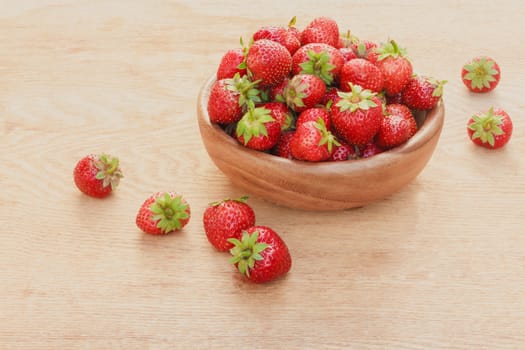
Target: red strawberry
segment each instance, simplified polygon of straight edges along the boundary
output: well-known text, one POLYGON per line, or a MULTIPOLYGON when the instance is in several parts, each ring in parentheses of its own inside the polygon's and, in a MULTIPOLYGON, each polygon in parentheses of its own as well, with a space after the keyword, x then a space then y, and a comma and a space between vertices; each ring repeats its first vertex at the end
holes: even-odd
POLYGON ((378 55, 376 64, 383 74, 384 82, 384 88, 387 95, 394 95, 402 91, 409 81, 413 72, 411 63, 406 57, 406 49, 400 48, 394 40, 390 40, 388 43, 384 44, 375 51, 378 55))
POLYGON ((302 124, 306 122, 311 121, 317 122, 320 117, 323 121, 327 129, 330 130, 331 126, 330 116, 328 110, 320 107, 312 108, 307 109, 300 113, 296 121, 296 129, 302 124))
POLYGON ((363 40, 357 39, 353 41, 350 47, 352 48, 358 58, 366 59, 375 64, 377 60, 378 55, 374 52, 377 47, 377 43, 367 40, 363 40))
POLYGON ((402 92, 399 93, 391 96, 385 96, 385 100, 386 104, 402 104, 402 92))
POLYGON ((281 131, 281 125, 272 115, 272 110, 265 108, 264 104, 256 108, 251 103, 248 110, 237 124, 235 134, 238 141, 242 144, 249 148, 262 151, 270 149, 276 145, 279 139, 281 131))
POLYGON ((290 31, 286 28, 279 26, 264 26, 257 31, 253 36, 253 40, 255 41, 263 39, 266 39, 274 41, 282 45, 293 55, 301 45, 300 40, 296 36, 294 32, 290 31))
POLYGON ((490 149, 497 149, 503 147, 511 139, 513 128, 513 124, 509 115, 502 109, 491 107, 487 112, 474 115, 470 118, 467 124, 467 129, 470 139, 477 145, 490 149))
POLYGON ((292 154, 295 159, 315 162, 322 161, 329 159, 333 151, 334 145, 341 145, 330 131, 328 131, 322 118, 317 121, 308 121, 299 125, 298 126, 290 143, 290 149, 292 154))
POLYGON ((280 125, 282 131, 292 128, 294 123, 294 119, 291 111, 287 108, 286 104, 279 102, 270 102, 263 104, 264 108, 270 110, 270 114, 280 125))
POLYGON ((101 198, 108 196, 118 185, 120 180, 123 176, 121 169, 119 167, 119 162, 118 158, 105 154, 99 155, 89 155, 82 158, 76 165, 73 172, 74 182, 80 191, 92 197, 101 198))
POLYGON ((331 109, 331 119, 334 130, 349 144, 363 145, 371 141, 379 129, 381 125, 383 117, 381 101, 377 98, 376 94, 358 85, 352 85, 352 90, 348 93, 338 93, 341 98, 331 109))
POLYGON ((279 84, 287 77, 290 72, 292 64, 292 58, 290 53, 285 47, 278 43, 267 39, 261 39, 253 43, 249 49, 246 58, 246 65, 249 73, 254 81, 260 80, 259 85, 262 87, 270 87, 279 84))
POLYGON ((417 131, 418 127, 415 119, 410 109, 406 105, 400 104, 390 104, 385 106, 385 115, 397 115, 403 117, 407 122, 408 124, 409 134, 411 138, 417 131))
POLYGON ((491 91, 498 85, 501 74, 500 66, 492 58, 484 56, 479 56, 466 63, 462 68, 461 76, 464 84, 470 91, 480 93, 491 91))
POLYGON ((269 101, 272 101, 285 102, 284 97, 284 90, 288 84, 289 82, 289 78, 285 78, 280 84, 273 86, 269 89, 269 101))
POLYGON ((431 78, 419 76, 411 78, 402 93, 402 97, 403 103, 412 109, 419 110, 429 110, 435 107, 443 93, 443 86, 447 81, 438 81, 431 78))
POLYGON ((324 43, 336 47, 339 42, 339 28, 337 22, 330 18, 326 17, 317 17, 307 25, 302 32, 301 37, 301 43, 303 46, 310 43, 324 43))
POLYGON ((341 69, 340 78, 340 89, 346 92, 350 91, 350 82, 354 85, 359 85, 364 88, 379 93, 383 88, 383 76, 380 70, 373 63, 361 58, 356 58, 345 63, 341 69))
POLYGON ((323 43, 312 43, 303 46, 295 52, 292 58, 293 59, 292 68, 292 74, 295 75, 302 73, 311 74, 318 76, 328 85, 338 79, 339 73, 344 63, 344 58, 341 52, 334 47, 323 43))
POLYGON ((360 148, 360 157, 363 158, 368 158, 375 155, 383 152, 384 150, 378 146, 376 142, 372 141, 365 145, 360 148))
POLYGON ((204 229, 208 240, 218 251, 226 251, 234 247, 227 239, 234 238, 241 239, 242 230, 247 229, 255 225, 255 214, 252 208, 246 203, 247 197, 242 197, 238 199, 227 199, 212 203, 205 209, 203 216, 203 221, 204 229))
POLYGON ((297 112, 300 112, 306 109, 311 108, 318 104, 326 92, 326 85, 319 77, 309 74, 297 74, 289 82, 287 86, 284 90, 284 99, 289 108, 297 112))
POLYGON ((288 273, 291 268, 292 260, 287 245, 277 233, 269 227, 263 226, 254 226, 243 231, 241 240, 233 238, 229 240, 234 246, 230 251, 232 255, 230 262, 236 266, 240 273, 244 275, 251 281, 255 283, 265 283, 276 279, 288 273))
POLYGON ((234 77, 237 72, 241 76, 246 75, 246 68, 238 68, 243 63, 244 59, 244 49, 240 48, 228 50, 221 59, 216 75, 217 80, 228 79, 234 77))
POLYGON ((336 145, 332 154, 328 160, 331 161, 343 161, 353 159, 357 159, 357 154, 355 150, 355 147, 349 145, 341 141, 339 146, 336 145))
POLYGON ((171 192, 157 192, 146 199, 138 211, 136 218, 136 224, 139 229, 148 234, 156 235, 167 234, 182 229, 188 223, 191 214, 189 205, 181 195, 171 192))
POLYGON ((332 88, 327 88, 327 89, 323 97, 319 103, 329 108, 340 99, 339 95, 337 94, 341 91, 339 89, 335 87, 330 87, 332 88))
POLYGON ((227 124, 237 122, 242 117, 245 107, 250 100, 254 102, 260 102, 260 92, 256 88, 256 84, 250 81, 246 75, 241 78, 238 73, 231 79, 226 79, 215 81, 211 88, 207 106, 208 114, 211 122, 222 124, 227 124))
POLYGON ((271 153, 277 156, 284 158, 293 159, 293 155, 292 155, 290 147, 290 143, 292 139, 295 132, 296 131, 289 130, 282 133, 277 144, 273 148, 271 153))
POLYGON ((376 137, 376 141, 378 146, 384 149, 389 149, 397 146, 407 141, 410 137, 410 127, 408 123, 402 116, 396 115, 387 115, 383 118, 381 126, 378 132, 376 137))
POLYGON ((348 47, 341 47, 343 48, 339 48, 339 51, 342 55, 345 63, 353 59, 357 58, 357 56, 352 48, 348 47))

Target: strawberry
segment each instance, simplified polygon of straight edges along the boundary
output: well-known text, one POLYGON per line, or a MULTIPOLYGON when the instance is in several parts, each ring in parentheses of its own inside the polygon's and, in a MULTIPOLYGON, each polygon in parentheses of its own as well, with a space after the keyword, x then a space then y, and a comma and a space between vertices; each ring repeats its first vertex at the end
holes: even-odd
POLYGON ((402 98, 402 92, 399 93, 394 95, 388 96, 390 95, 385 96, 385 100, 386 104, 401 104, 403 103, 402 98))
POLYGON ((352 48, 348 47, 341 47, 343 48, 339 48, 339 51, 342 55, 345 63, 353 59, 357 58, 357 56, 352 48))
POLYGON ((225 199, 221 201, 211 203, 205 210, 203 216, 203 221, 204 229, 208 240, 218 251, 227 251, 234 246, 227 239, 234 238, 240 239, 242 231, 255 225, 255 214, 252 208, 246 202, 248 197, 244 196, 238 199, 225 199))
POLYGON ((239 272, 245 276, 249 280, 255 283, 263 283, 272 281, 288 273, 291 268, 292 262, 291 256, 288 248, 286 244, 276 232, 267 226, 254 226, 243 231, 241 239, 232 238, 228 241, 235 246, 229 251, 232 256, 230 262, 236 266, 239 272))
POLYGON ((383 76, 380 70, 373 63, 361 58, 356 58, 345 63, 341 69, 340 78, 340 89, 346 92, 350 91, 350 87, 349 83, 360 85, 365 89, 368 89, 374 92, 380 92, 383 88, 383 76))
POLYGON ((408 124, 409 134, 411 138, 417 131, 418 127, 415 119, 410 109, 406 105, 400 104, 388 104, 385 108, 385 115, 396 115, 400 116, 407 121, 408 124))
POLYGON ((257 108, 251 103, 248 110, 237 124, 235 134, 238 141, 242 144, 249 148, 262 151, 270 149, 276 145, 279 139, 281 131, 281 125, 272 115, 272 110, 265 108, 264 104, 257 108))
POLYGON ((333 151, 334 145, 339 146, 340 144, 332 133, 328 131, 322 117, 321 117, 316 121, 308 121, 298 125, 293 138, 290 143, 290 149, 292 154, 295 159, 317 162, 329 159, 333 151))
POLYGON ((282 82, 277 85, 270 87, 268 91, 269 91, 269 101, 272 101, 285 102, 284 97, 284 89, 285 89, 289 82, 289 78, 285 78, 282 82))
POLYGON ((264 108, 270 110, 270 114, 280 125, 282 131, 291 129, 294 123, 294 119, 293 115, 289 109, 287 108, 286 104, 279 102, 269 102, 263 104, 264 108))
POLYGON ((378 56, 375 51, 377 47, 377 43, 367 40, 361 40, 356 38, 352 43, 350 47, 351 47, 354 52, 356 57, 366 59, 372 63, 375 64, 377 60, 378 56))
POLYGON ((497 149, 503 147, 511 139, 513 128, 513 124, 509 115, 502 109, 492 107, 486 112, 477 114, 472 116, 467 123, 467 129, 470 139, 477 145, 490 149, 497 149))
POLYGON ((380 148, 389 149, 397 146, 407 141, 410 137, 410 127, 407 121, 401 116, 393 114, 384 116, 381 126, 376 136, 376 140, 377 144, 380 148))
POLYGON ((275 155, 283 158, 292 159, 294 158, 291 152, 290 145, 290 143, 292 139, 295 132, 294 130, 289 130, 281 133, 279 140, 272 150, 271 153, 275 155))
POLYGON ((119 166, 119 159, 106 154, 96 155, 91 154, 86 156, 79 160, 74 169, 73 174, 75 184, 81 192, 95 198, 103 198, 107 196, 115 190, 123 176, 122 172, 119 166))
POLYGON ((318 17, 311 21, 304 29, 301 34, 301 43, 303 46, 310 43, 324 43, 330 45, 334 47, 338 46, 339 40, 339 29, 338 25, 336 21, 330 18, 326 17, 318 17))
POLYGON ((338 88, 334 87, 330 87, 329 89, 328 87, 323 97, 319 103, 325 106, 329 109, 333 104, 337 102, 340 98, 338 94, 340 91, 338 88))
POLYGON ((255 32, 253 36, 253 40, 255 41, 263 39, 267 39, 278 43, 282 45, 293 55, 301 45, 300 41, 297 37, 294 32, 280 26, 264 26, 255 32))
POLYGON ((394 95, 402 91, 409 81, 412 75, 413 70, 410 62, 406 57, 406 49, 400 48, 394 40, 391 40, 375 50, 378 55, 376 65, 381 71, 383 73, 384 83, 384 88, 387 95, 394 95))
POLYGON ((334 150, 328 160, 331 161, 343 161, 353 159, 357 159, 357 154, 354 147, 340 141, 340 145, 336 145, 334 146, 334 150))
POLYGON ((443 93, 443 86, 447 81, 438 81, 432 78, 417 76, 411 78, 402 92, 402 99, 404 104, 411 109, 420 110, 429 110, 435 107, 443 93))
POLYGON ((326 91, 326 86, 320 78, 314 75, 308 74, 298 74, 291 79, 283 92, 285 101, 289 108, 297 112, 300 112, 306 109, 311 108, 320 102, 326 91))
POLYGON ((376 94, 358 85, 351 85, 351 92, 346 93, 342 92, 338 93, 341 99, 331 107, 331 119, 334 130, 349 144, 362 145, 371 141, 379 129, 381 125, 383 117, 381 101, 377 98, 376 94))
POLYGON ((497 86, 500 80, 501 72, 499 65, 492 58, 484 56, 478 56, 466 63, 462 68, 461 77, 463 82, 468 89, 473 92, 480 93, 491 91, 497 86))
POLYGON ((171 192, 157 192, 147 198, 141 206, 136 217, 136 223, 137 227, 147 234, 156 235, 161 235, 170 233, 182 229, 188 223, 191 214, 189 205, 181 195, 171 192))
POLYGON ((302 73, 311 74, 318 76, 324 81, 326 85, 331 85, 334 81, 338 79, 339 73, 344 63, 344 58, 341 52, 332 46, 322 43, 311 43, 303 46, 296 51, 292 58, 292 74, 295 75, 302 73))
POLYGON ((242 116, 245 108, 250 100, 254 102, 261 102, 260 93, 256 86, 256 82, 251 82, 246 75, 241 78, 239 74, 235 74, 234 78, 215 81, 211 88, 207 106, 208 114, 211 122, 222 124, 227 124, 237 122, 242 116))
POLYGON ((246 60, 246 65, 248 72, 251 76, 252 80, 260 80, 259 85, 262 87, 270 87, 280 83, 289 75, 292 64, 292 57, 289 51, 282 45, 274 41, 266 39, 261 39, 253 43, 248 50, 246 60))
POLYGON ((307 109, 300 113, 296 121, 296 129, 302 124, 309 121, 318 121, 321 117, 328 131, 331 129, 331 125, 330 116, 328 110, 324 108, 320 107, 312 108, 307 109))
POLYGON ((237 72, 242 77, 247 73, 245 68, 239 68, 239 64, 240 66, 244 60, 244 50, 241 48, 235 48, 227 51, 222 57, 217 70, 216 75, 216 80, 228 79, 233 78, 237 72))
POLYGON ((383 152, 384 150, 380 147, 379 147, 375 140, 374 140, 359 148, 361 149, 359 151, 361 159, 362 158, 368 158, 375 155, 383 152))

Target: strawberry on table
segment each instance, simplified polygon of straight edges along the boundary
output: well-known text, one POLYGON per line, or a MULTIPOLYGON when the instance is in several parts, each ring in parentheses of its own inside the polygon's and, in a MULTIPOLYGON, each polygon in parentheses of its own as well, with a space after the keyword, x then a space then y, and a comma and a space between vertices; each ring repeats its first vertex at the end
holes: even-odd
POLYGON ((112 191, 116 189, 123 175, 123 174, 119 166, 119 158, 105 154, 98 155, 92 154, 86 156, 79 160, 74 169, 73 173, 74 181, 79 190, 85 194, 97 198, 103 198, 109 195, 112 191))
POLYGON ((291 256, 288 248, 286 244, 276 232, 267 226, 254 226, 243 231, 240 239, 232 238, 228 241, 235 246, 229 250, 232 257, 229 261, 236 266, 239 272, 245 276, 249 280, 255 283, 264 283, 272 281, 288 273, 291 268, 292 262, 291 256))
POLYGON ((137 227, 147 234, 156 235, 161 235, 170 233, 182 229, 188 223, 191 214, 189 205, 183 197, 179 194, 171 192, 157 192, 146 199, 141 206, 136 216, 136 223, 137 227))
POLYGON ((316 121, 309 121, 299 124, 290 143, 290 148, 292 155, 295 159, 315 162, 322 161, 329 159, 334 149, 334 146, 339 146, 340 144, 332 133, 328 131, 322 117, 321 117, 316 121))
POLYGON ((490 149, 497 149, 502 147, 508 143, 512 135, 513 125, 511 118, 503 109, 491 107, 487 112, 478 113, 470 118, 467 124, 467 131, 470 138, 475 144, 490 149))
POLYGON ((499 83, 501 75, 501 71, 499 66, 494 59, 486 56, 478 56, 466 63, 462 68, 461 77, 463 82, 468 89, 473 92, 480 93, 488 92, 494 89, 499 83))
POLYGON ((269 87, 277 85, 283 81, 290 73, 292 65, 292 57, 289 51, 282 45, 274 41, 266 39, 260 39, 253 43, 248 50, 246 58, 246 68, 253 81, 259 80, 259 86, 264 87, 269 87))
POLYGON ((402 92, 402 100, 405 105, 412 109, 419 110, 429 110, 435 107, 443 94, 443 87, 446 81, 438 81, 430 77, 414 76, 410 80, 402 92))
POLYGON ((375 65, 380 69, 383 74, 384 82, 384 88, 387 95, 394 95, 402 91, 409 81, 413 72, 412 65, 406 55, 406 50, 398 46, 398 44, 393 40, 388 41, 390 42, 385 43, 375 50, 378 55, 375 65))

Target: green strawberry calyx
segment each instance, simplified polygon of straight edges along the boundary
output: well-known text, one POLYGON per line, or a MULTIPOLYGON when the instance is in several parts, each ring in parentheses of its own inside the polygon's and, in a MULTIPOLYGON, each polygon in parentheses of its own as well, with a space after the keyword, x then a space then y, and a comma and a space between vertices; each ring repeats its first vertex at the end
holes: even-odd
POLYGON ((500 126, 503 122, 503 116, 495 115, 493 107, 491 107, 486 114, 476 115, 472 116, 473 121, 467 127, 474 132, 471 137, 473 141, 474 140, 479 138, 482 143, 488 143, 492 146, 494 146, 495 140, 495 136, 502 135, 504 133, 500 126))
POLYGON ((117 157, 113 157, 107 154, 100 154, 94 162, 94 166, 96 167, 97 171, 95 178, 102 181, 104 187, 111 186, 112 190, 116 188, 120 182, 120 179, 124 176, 119 166, 119 160, 117 157))
POLYGON ((301 82, 300 77, 296 78, 294 77, 286 86, 283 91, 283 95, 284 103, 286 103, 288 107, 294 110, 298 107, 305 107, 303 100, 307 95, 304 91, 308 89, 308 84, 301 82))
POLYGON ((376 49, 376 53, 379 55, 377 59, 379 61, 383 60, 389 57, 397 58, 401 57, 406 58, 407 54, 407 52, 405 48, 399 47, 396 41, 394 40, 389 40, 389 41, 383 44, 379 47, 376 49))
POLYGON ((249 277, 250 275, 250 270, 254 268, 255 262, 263 259, 261 253, 270 246, 268 244, 257 242, 260 233, 256 229, 251 235, 247 232, 243 230, 241 240, 234 238, 229 238, 228 241, 233 244, 233 248, 229 249, 232 256, 230 259, 230 263, 236 265, 240 273, 249 277))
POLYGON ((237 124, 236 131, 237 136, 242 136, 245 145, 254 137, 264 136, 268 136, 268 133, 265 124, 276 120, 271 116, 271 111, 263 107, 259 107, 255 108, 253 101, 250 101, 248 105, 248 110, 237 124))
POLYGON ((184 202, 182 196, 178 195, 173 196, 168 193, 165 193, 157 197, 154 203, 150 207, 150 211, 153 213, 152 220, 158 220, 157 227, 161 229, 163 233, 168 233, 182 228, 182 221, 189 218, 188 209, 188 204, 184 202))
POLYGON ((440 97, 443 95, 443 91, 444 85, 449 81, 445 80, 440 80, 442 81, 429 77, 428 76, 427 80, 434 88, 432 95, 434 97, 440 97))
POLYGON ((238 198, 233 199, 229 198, 221 199, 223 200, 216 201, 209 203, 209 206, 217 206, 225 202, 233 201, 242 203, 246 203, 249 198, 249 196, 245 195, 238 198))
POLYGON ((326 144, 328 149, 329 153, 332 153, 332 150, 334 145, 338 146, 342 146, 341 145, 336 138, 331 132, 327 130, 324 120, 320 117, 314 126, 320 131, 321 135, 321 139, 318 144, 318 146, 322 146, 326 144))
POLYGON ((241 77, 239 73, 236 73, 233 78, 227 79, 226 88, 231 91, 235 92, 239 94, 239 100, 238 102, 241 107, 245 107, 248 105, 249 101, 253 101, 255 103, 261 103, 261 91, 257 89, 258 81, 251 81, 245 74, 241 77))
POLYGON ((334 77, 332 71, 336 67, 330 63, 330 56, 327 52, 323 51, 317 53, 312 50, 307 51, 308 60, 300 64, 301 69, 301 73, 306 74, 310 74, 315 75, 319 77, 324 81, 326 85, 330 85, 333 81, 334 77))
POLYGON ((336 105, 340 110, 342 112, 349 110, 350 112, 354 112, 357 110, 367 110, 377 106, 376 102, 373 99, 377 94, 367 89, 363 89, 360 85, 356 85, 349 83, 351 91, 347 93, 343 92, 338 92, 339 97, 341 98, 336 105))
POLYGON ((471 82, 471 87, 477 89, 482 89, 483 87, 490 88, 490 83, 496 81, 495 75, 500 74, 495 67, 495 63, 493 60, 483 57, 473 60, 471 63, 465 64, 463 68, 468 72, 462 78, 471 82))

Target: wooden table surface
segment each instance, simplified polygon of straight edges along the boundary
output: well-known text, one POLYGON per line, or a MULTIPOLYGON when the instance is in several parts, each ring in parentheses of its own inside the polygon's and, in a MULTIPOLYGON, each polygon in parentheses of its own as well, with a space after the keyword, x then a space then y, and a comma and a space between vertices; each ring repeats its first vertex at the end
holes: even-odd
POLYGON ((306 349, 525 349, 525 136, 523 85, 525 78, 525 48, 523 44, 525 7, 521 1, 478 2, 474 1, 302 1, 300 6, 282 1, 244 2, 242 6, 233 1, 0 0, 0 221, 1 227, 0 282, 0 349, 205 349, 209 348, 306 349), (269 285, 245 283, 229 264, 227 254, 216 252, 207 241, 202 226, 202 214, 208 202, 241 194, 209 159, 200 140, 196 117, 196 99, 200 86, 215 70, 221 55, 261 26, 285 24, 295 14, 300 28, 320 14, 337 19, 342 30, 351 29, 355 35, 379 42, 392 38, 407 47, 416 71, 449 81, 445 89, 446 121, 439 144, 429 164, 414 182, 393 196, 363 208, 338 212, 312 213, 278 207, 254 196, 250 200, 259 224, 271 226, 287 241, 294 263, 287 277, 269 285), (184 231, 160 238, 146 235, 137 230, 134 220, 139 206, 150 193, 165 190, 182 192, 192 207, 192 218, 184 231), (72 182, 72 169, 80 156, 103 151, 119 156, 125 177, 116 193, 103 201, 81 195, 72 182), (515 130, 510 143, 501 151, 488 151, 474 146, 467 138, 465 126, 469 116, 492 105, 503 107, 513 117, 515 130), (502 68, 502 79, 496 91, 483 95, 469 94, 459 79, 464 61, 481 54, 495 57, 502 68))

